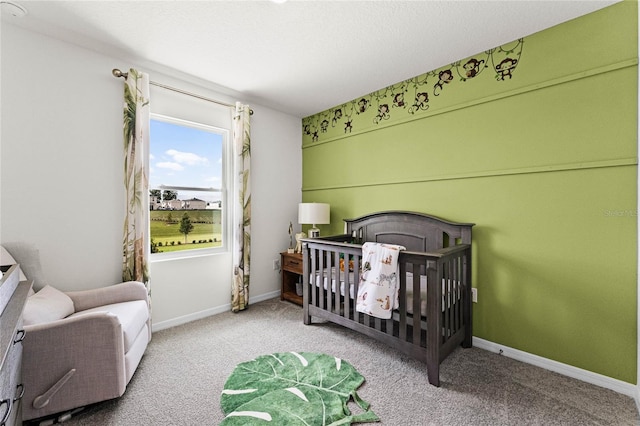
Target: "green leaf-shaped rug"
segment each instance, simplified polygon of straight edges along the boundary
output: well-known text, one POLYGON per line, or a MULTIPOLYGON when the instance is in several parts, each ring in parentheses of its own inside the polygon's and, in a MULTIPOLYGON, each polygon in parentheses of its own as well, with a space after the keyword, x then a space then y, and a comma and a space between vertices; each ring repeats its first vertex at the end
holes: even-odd
POLYGON ((226 417, 220 425, 347 425, 360 422, 379 421, 378 417, 369 409, 369 404, 358 397, 356 390, 366 379, 346 361, 325 354, 301 352, 288 352, 261 356, 253 360, 239 364, 226 381, 221 397, 222 410, 226 417), (352 414, 346 405, 351 397, 365 412, 358 414, 352 414))

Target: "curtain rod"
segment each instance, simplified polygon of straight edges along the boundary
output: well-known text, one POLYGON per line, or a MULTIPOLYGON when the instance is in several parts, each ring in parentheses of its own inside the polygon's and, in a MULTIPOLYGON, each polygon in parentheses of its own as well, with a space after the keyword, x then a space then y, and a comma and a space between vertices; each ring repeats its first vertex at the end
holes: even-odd
MULTIPOLYGON (((148 82, 152 85, 169 90, 189 96, 193 97, 213 103, 235 109, 235 105, 230 104, 219 101, 202 96, 179 89, 175 88, 159 83, 152 81, 148 82)), ((116 68, 111 71, 114 77, 118 78, 122 77, 126 80, 128 77, 128 73, 122 71, 116 68)), ((250 115, 253 115, 253 110, 249 109, 250 115)))

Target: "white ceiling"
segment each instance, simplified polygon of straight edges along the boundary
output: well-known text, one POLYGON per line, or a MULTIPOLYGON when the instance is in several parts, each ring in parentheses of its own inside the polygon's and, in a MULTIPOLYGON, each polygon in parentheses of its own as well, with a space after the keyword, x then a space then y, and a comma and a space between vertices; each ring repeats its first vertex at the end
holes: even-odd
POLYGON ((16 18, 3 11, 1 20, 122 58, 160 65, 241 93, 244 101, 258 103, 301 117, 308 116, 371 92, 610 5, 618 0, 522 1, 314 1, 290 0, 280 5, 268 0, 258 1, 41 1, 10 0, 27 8, 28 14, 22 18, 16 18))

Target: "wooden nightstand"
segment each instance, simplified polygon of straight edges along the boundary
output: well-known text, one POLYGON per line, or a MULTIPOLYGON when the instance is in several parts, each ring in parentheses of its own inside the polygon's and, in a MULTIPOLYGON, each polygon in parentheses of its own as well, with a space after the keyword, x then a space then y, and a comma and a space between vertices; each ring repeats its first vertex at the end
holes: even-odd
POLYGON ((281 300, 286 300, 301 305, 303 304, 303 298, 296 293, 296 285, 298 282, 302 283, 303 265, 302 253, 295 253, 281 252, 281 259, 282 278, 281 287, 281 300))

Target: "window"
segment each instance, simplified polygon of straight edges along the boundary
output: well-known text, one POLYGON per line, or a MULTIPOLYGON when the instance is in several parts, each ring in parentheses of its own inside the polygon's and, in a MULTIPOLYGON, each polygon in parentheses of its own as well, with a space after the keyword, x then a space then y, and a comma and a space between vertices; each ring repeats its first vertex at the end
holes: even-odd
POLYGON ((151 247, 152 257, 167 257, 171 258, 226 251, 229 238, 226 225, 228 214, 227 187, 229 131, 225 129, 151 113, 150 130, 149 183, 150 227, 151 247))

